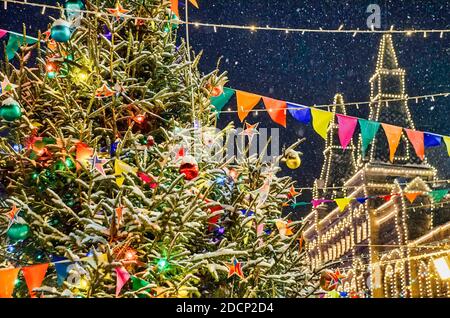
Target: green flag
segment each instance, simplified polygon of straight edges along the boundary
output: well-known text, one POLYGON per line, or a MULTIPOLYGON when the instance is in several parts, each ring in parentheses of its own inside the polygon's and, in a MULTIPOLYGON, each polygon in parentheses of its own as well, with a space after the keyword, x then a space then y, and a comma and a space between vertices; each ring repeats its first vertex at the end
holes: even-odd
MULTIPOLYGON (((135 276, 131 276, 132 286, 133 291, 136 291, 141 289, 144 287, 149 285, 150 283, 146 281, 135 276)), ((139 298, 145 298, 148 297, 144 294, 138 294, 139 298)), ((149 288, 148 290, 145 290, 145 292, 149 293, 151 292, 149 288)))
POLYGON ((217 113, 217 117, 219 117, 219 115, 224 106, 226 105, 235 92, 234 90, 226 87, 224 87, 223 92, 221 95, 215 97, 211 97, 210 99, 212 106, 213 104, 217 113))
POLYGON ((448 189, 441 189, 439 190, 434 190, 430 192, 429 193, 429 194, 433 200, 434 203, 438 203, 447 195, 448 191, 448 189))
POLYGON ((360 119, 358 119, 359 125, 360 125, 362 140, 362 153, 364 158, 366 156, 365 155, 368 145, 371 143, 375 136, 380 126, 380 123, 368 120, 360 119))
POLYGON ((19 48, 21 46, 27 44, 33 44, 37 42, 37 39, 27 37, 24 39, 23 35, 11 34, 10 32, 9 37, 9 39, 6 47, 6 51, 8 59, 11 60, 14 58, 15 54, 19 48))

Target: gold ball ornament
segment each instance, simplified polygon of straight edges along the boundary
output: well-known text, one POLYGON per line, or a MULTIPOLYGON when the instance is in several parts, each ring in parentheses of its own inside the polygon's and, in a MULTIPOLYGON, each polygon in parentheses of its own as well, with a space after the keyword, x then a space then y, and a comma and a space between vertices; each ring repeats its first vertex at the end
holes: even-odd
POLYGON ((291 169, 296 169, 300 167, 301 165, 301 159, 299 153, 293 150, 290 150, 286 152, 285 157, 283 160, 285 161, 288 168, 291 169))

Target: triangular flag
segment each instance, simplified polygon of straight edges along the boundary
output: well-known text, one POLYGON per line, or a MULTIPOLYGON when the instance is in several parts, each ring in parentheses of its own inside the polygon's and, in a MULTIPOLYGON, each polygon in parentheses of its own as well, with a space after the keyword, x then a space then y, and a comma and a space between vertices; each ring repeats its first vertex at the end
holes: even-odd
POLYGON ((308 107, 300 105, 289 103, 287 103, 287 107, 291 116, 295 118, 298 121, 305 124, 309 124, 311 121, 311 111, 308 107))
POLYGON ((386 137, 388 141, 390 152, 390 161, 393 162, 394 156, 400 141, 401 136, 402 132, 402 128, 397 126, 390 125, 383 123, 381 124, 385 132, 386 137))
POLYGON ((446 136, 443 137, 445 138, 443 138, 447 148, 448 156, 450 156, 450 137, 446 136))
POLYGON ((367 148, 372 141, 375 137, 380 125, 380 123, 363 119, 358 119, 358 121, 360 126, 362 141, 362 154, 364 158, 366 156, 365 155, 367 148))
MULTIPOLYGON (((150 283, 142 279, 135 276, 131 276, 132 286, 133 291, 136 291, 141 289, 149 285, 150 283)), ((138 297, 140 298, 144 298, 147 296, 144 294, 138 294, 138 297)), ((150 288, 146 290, 144 290, 148 293, 152 292, 150 288)))
POLYGON ((64 257, 55 256, 51 259, 54 264, 57 276, 57 282, 58 286, 61 286, 68 275, 68 267, 72 264, 74 263, 70 262, 60 262, 68 259, 64 257))
POLYGON ((121 290, 126 283, 130 278, 130 275, 124 267, 119 267, 115 268, 117 280, 116 287, 116 296, 117 298, 121 290))
POLYGON ((189 0, 190 3, 194 5, 198 10, 199 8, 199 4, 198 6, 197 0, 189 0))
POLYGON ((171 11, 178 17, 179 17, 178 0, 170 0, 171 2, 171 11))
POLYGON ((115 162, 114 166, 116 179, 116 182, 119 187, 122 186, 123 183, 125 179, 124 174, 129 173, 137 174, 138 168, 134 167, 133 167, 118 159, 116 159, 115 162))
POLYGON ((356 198, 357 202, 361 203, 359 204, 363 204, 370 198, 365 197, 360 197, 362 198, 356 198))
POLYGON ((336 115, 338 119, 338 126, 339 128, 338 133, 340 142, 343 149, 345 150, 353 136, 356 126, 358 121, 357 118, 352 117, 339 114, 336 114, 336 115))
POLYGON ((223 88, 223 92, 222 94, 218 96, 212 97, 210 99, 211 104, 215 107, 215 111, 218 118, 220 114, 220 113, 225 105, 226 105, 234 94, 235 90, 225 87, 223 88))
POLYGON ((337 198, 339 199, 334 199, 339 208, 340 212, 343 212, 348 205, 353 199, 351 198, 337 198))
POLYGON ((284 127, 286 127, 286 102, 266 97, 262 97, 264 103, 269 115, 272 119, 275 122, 284 127))
POLYGON ((404 194, 406 198, 411 202, 409 203, 413 203, 417 197, 417 196, 421 194, 421 192, 412 192, 410 193, 406 193, 404 194))
POLYGON ((237 105, 238 111, 238 115, 241 122, 246 118, 251 110, 257 105, 261 98, 261 96, 254 94, 237 90, 236 91, 237 105))
POLYGON ((86 167, 90 158, 92 157, 94 152, 92 148, 90 148, 87 144, 80 142, 76 144, 76 166, 77 170, 81 168, 80 164, 86 167))
POLYGON ((386 202, 390 201, 393 195, 384 195, 386 196, 382 196, 380 197, 384 199, 383 200, 387 201, 386 202))
POLYGON ((311 108, 311 110, 313 125, 314 130, 324 139, 326 139, 327 135, 327 129, 329 125, 329 124, 333 117, 333 113, 331 112, 320 110, 315 108, 311 108))
POLYGON ((448 191, 448 189, 441 189, 439 190, 434 190, 430 192, 429 193, 429 194, 433 200, 434 203, 438 203, 442 201, 443 198, 447 195, 448 191))
POLYGON ((0 298, 12 298, 12 294, 14 289, 15 283, 15 281, 18 275, 20 268, 4 268, 0 269, 0 298))
POLYGON ((406 133, 410 141, 413 146, 418 157, 422 160, 424 160, 424 133, 420 131, 417 131, 405 128, 406 133))
POLYGON ((37 39, 35 39, 27 37, 25 38, 21 35, 11 34, 10 32, 9 37, 9 39, 6 48, 6 52, 8 59, 8 60, 12 60, 20 46, 27 44, 33 44, 37 42, 37 39))
POLYGON ((1 29, 0 30, 0 39, 4 37, 7 33, 8 31, 1 29))
POLYGON ((439 135, 434 134, 430 133, 424 133, 424 142, 425 148, 436 147, 441 145, 442 143, 442 137, 439 135))
POLYGON ((323 203, 332 202, 331 200, 319 199, 313 199, 312 201, 311 199, 311 204, 312 204, 314 208, 318 207, 319 205, 323 203))
POLYGON ((47 263, 45 264, 41 264, 24 267, 22 269, 23 274, 30 294, 31 298, 37 298, 36 294, 33 290, 33 289, 41 287, 43 281, 45 277, 49 264, 47 263))

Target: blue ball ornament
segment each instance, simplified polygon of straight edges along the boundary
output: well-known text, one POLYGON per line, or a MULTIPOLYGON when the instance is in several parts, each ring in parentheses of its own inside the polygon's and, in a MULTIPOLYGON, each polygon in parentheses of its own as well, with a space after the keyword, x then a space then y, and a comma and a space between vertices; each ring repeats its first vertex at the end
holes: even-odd
POLYGON ((60 43, 68 42, 71 36, 71 32, 70 27, 71 27, 71 23, 62 19, 57 19, 53 24, 51 28, 51 38, 57 42, 62 42, 60 43))

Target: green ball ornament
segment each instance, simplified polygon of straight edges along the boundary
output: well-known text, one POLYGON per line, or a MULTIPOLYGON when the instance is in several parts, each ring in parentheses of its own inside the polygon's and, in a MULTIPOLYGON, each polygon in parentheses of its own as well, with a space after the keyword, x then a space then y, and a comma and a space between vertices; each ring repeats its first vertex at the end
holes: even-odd
POLYGON ((71 27, 71 23, 62 19, 57 19, 53 24, 51 28, 50 35, 51 33, 51 38, 57 42, 62 42, 60 43, 68 42, 71 36, 71 32, 70 27, 71 27))
POLYGON ((0 108, 0 116, 7 121, 13 121, 18 119, 21 118, 22 114, 20 104, 12 98, 8 98, 2 102, 2 106, 0 108))
POLYGON ((29 237, 30 232, 30 228, 27 224, 23 224, 15 223, 8 229, 7 234, 8 238, 12 240, 13 241, 19 241, 24 240, 29 237))

